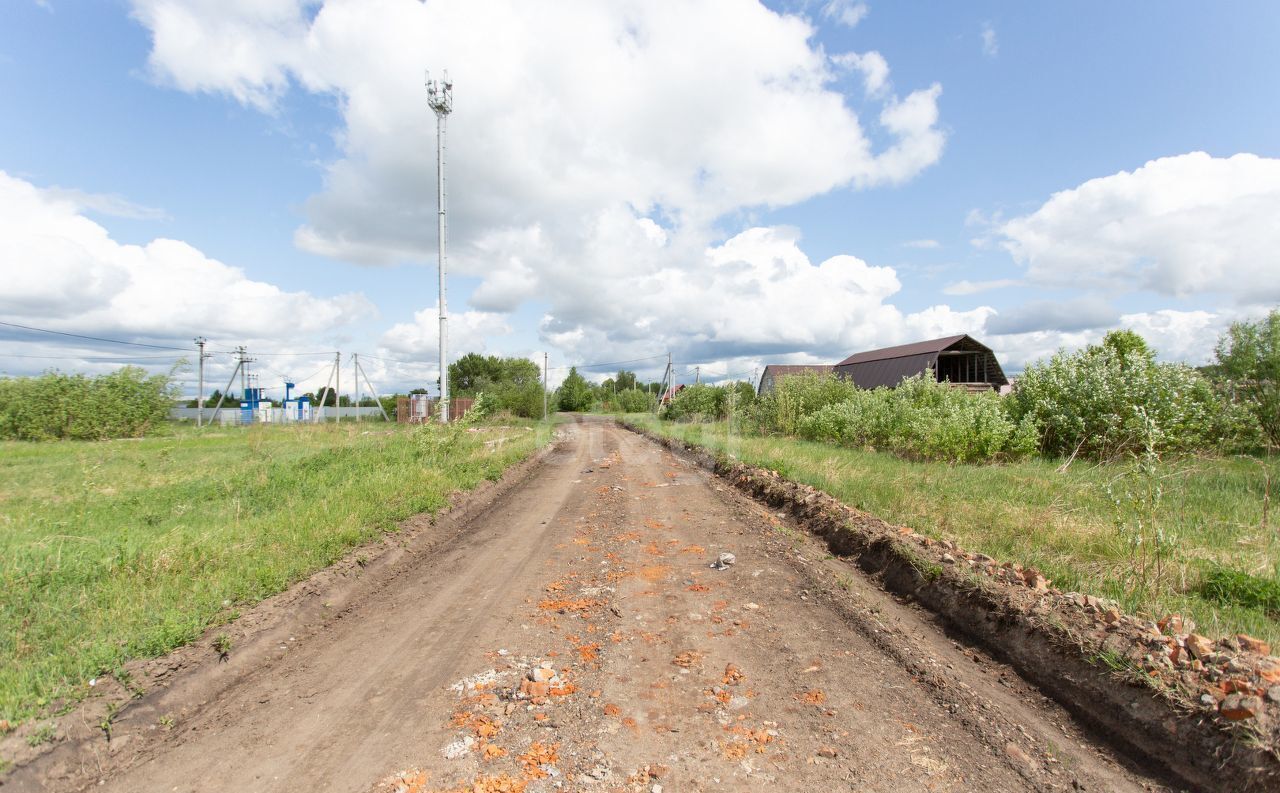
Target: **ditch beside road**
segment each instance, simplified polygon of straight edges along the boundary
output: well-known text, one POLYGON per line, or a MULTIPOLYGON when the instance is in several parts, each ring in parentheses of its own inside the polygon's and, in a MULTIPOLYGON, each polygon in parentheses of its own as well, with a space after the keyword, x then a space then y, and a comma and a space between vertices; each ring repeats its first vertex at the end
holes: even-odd
POLYGON ((1164 788, 1001 663, 948 634, 934 615, 888 595, 852 566, 697 466, 607 421, 587 418, 565 427, 566 437, 523 479, 432 546, 407 546, 395 563, 371 564, 356 597, 257 654, 232 652, 225 664, 212 659, 189 675, 235 675, 235 681, 216 698, 165 711, 158 692, 121 712, 108 741, 15 770, 5 790, 205 791, 542 790, 860 790, 869 791, 1148 790, 1164 788), (723 570, 710 567, 724 552, 735 557, 723 570))

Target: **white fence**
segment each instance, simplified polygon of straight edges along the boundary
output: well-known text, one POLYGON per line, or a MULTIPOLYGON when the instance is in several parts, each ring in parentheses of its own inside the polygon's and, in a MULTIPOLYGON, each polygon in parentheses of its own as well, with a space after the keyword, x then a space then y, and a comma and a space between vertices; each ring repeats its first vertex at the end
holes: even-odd
MULTIPOLYGON (((358 415, 361 420, 382 420, 382 411, 377 407, 351 407, 345 406, 340 408, 330 407, 310 408, 310 415, 306 420, 335 420, 339 414, 343 420, 355 420, 358 415)), ((256 423, 291 423, 299 421, 295 409, 286 417, 285 408, 262 408, 257 412, 256 423)), ((242 423, 242 412, 239 407, 223 407, 218 413, 217 424, 233 425, 242 423)), ((170 408, 170 419, 184 421, 197 421, 198 408, 170 408)), ((204 410, 204 419, 206 423, 212 423, 214 414, 213 406, 207 406, 204 410)))

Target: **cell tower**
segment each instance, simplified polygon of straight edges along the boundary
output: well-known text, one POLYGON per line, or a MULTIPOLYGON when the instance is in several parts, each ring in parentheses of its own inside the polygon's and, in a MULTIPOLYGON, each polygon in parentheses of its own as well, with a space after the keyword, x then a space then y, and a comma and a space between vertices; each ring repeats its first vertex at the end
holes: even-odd
POLYGON ((428 104, 435 113, 437 120, 437 183, 438 205, 439 343, 440 379, 440 421, 446 423, 449 419, 449 404, 447 340, 446 265, 446 227, 445 154, 446 119, 453 107, 452 84, 446 69, 443 82, 431 80, 429 71, 425 74, 428 97, 428 104))

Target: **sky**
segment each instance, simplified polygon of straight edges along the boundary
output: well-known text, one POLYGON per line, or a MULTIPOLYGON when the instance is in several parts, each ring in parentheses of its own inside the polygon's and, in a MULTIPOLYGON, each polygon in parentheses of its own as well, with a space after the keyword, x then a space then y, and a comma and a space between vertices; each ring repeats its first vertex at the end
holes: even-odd
POLYGON ((682 380, 748 379, 766 363, 833 363, 862 350, 965 332, 994 348, 1008 373, 1121 327, 1140 331, 1166 361, 1206 364, 1222 331, 1280 305, 1280 3, 1068 3, 689 0, 685 2, 358 0, 0 0, 0 376, 59 371, 107 372, 127 362, 168 372, 195 394, 194 337, 208 338, 207 389, 224 385, 241 344, 273 397, 287 378, 309 391, 323 386, 337 350, 349 394, 352 352, 381 393, 437 383, 436 118, 426 103, 425 70, 452 78, 455 106, 447 121, 449 359, 471 352, 549 359, 553 387, 575 363, 597 380, 622 367, 658 380, 670 354, 682 380))

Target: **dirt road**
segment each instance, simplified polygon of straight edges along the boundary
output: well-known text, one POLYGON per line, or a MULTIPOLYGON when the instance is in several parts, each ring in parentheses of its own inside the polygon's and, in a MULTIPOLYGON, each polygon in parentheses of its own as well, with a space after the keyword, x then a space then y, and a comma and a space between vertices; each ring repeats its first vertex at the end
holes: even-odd
POLYGON ((279 654, 261 659, 215 701, 139 734, 130 753, 103 752, 101 791, 637 790, 1114 791, 1164 788, 1082 733, 1069 716, 1003 666, 946 635, 928 614, 885 594, 857 572, 703 471, 607 421, 570 424, 559 447, 530 476, 433 552, 408 555, 394 574, 305 636, 280 640, 279 654), (724 551, 737 557, 725 570, 708 567, 724 551))

